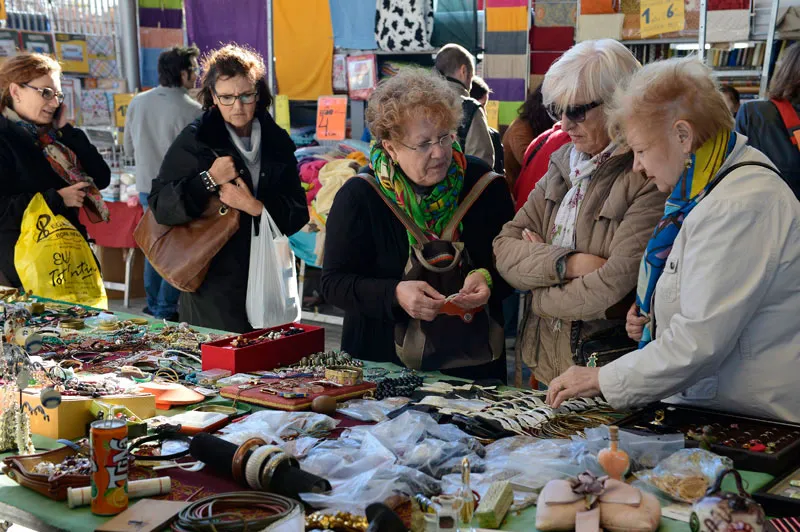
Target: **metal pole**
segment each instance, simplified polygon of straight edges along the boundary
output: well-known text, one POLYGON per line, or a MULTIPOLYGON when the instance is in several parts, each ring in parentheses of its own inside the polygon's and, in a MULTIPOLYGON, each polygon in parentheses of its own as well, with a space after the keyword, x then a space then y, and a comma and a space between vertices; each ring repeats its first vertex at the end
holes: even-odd
POLYGON ((770 20, 768 31, 767 40, 765 44, 765 54, 760 84, 759 97, 764 99, 766 96, 769 82, 770 68, 772 59, 776 29, 777 18, 780 0, 773 0, 771 9, 770 20))
POLYGON ((531 22, 531 18, 532 0, 528 0, 526 16, 527 18, 526 47, 526 59, 525 63, 526 67, 525 82, 526 91, 525 92, 525 100, 533 87, 530 87, 531 67, 531 46, 530 42, 531 22))
POLYGON ((129 92, 136 92, 140 87, 138 40, 137 15, 137 4, 136 0, 119 0, 118 9, 119 9, 121 42, 120 58, 123 65, 124 76, 127 81, 129 92))
MULTIPOLYGON (((276 61, 274 49, 274 29, 273 6, 272 0, 266 0, 267 20, 268 30, 267 47, 268 57, 264 59, 267 64, 268 74, 268 84, 270 91, 273 95, 277 94, 275 79, 275 63, 276 61)), ((271 110, 274 117, 275 112, 275 103, 273 98, 273 104, 271 110)))
POLYGON ((698 47, 699 45, 698 54, 699 61, 705 61, 705 51, 707 35, 706 33, 707 19, 707 0, 700 0, 700 15, 699 24, 698 47))

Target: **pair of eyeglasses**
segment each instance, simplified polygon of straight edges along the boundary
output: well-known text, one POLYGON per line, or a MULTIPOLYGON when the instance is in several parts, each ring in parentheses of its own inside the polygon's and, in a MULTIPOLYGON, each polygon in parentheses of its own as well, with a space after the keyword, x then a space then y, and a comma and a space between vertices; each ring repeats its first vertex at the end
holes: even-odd
POLYGON ((53 89, 49 87, 37 87, 30 85, 24 82, 21 86, 38 91, 41 95, 44 100, 49 101, 55 98, 59 104, 63 103, 65 97, 62 92, 57 92, 53 89))
POLYGON ((217 94, 217 97, 221 105, 230 106, 234 105, 237 99, 243 104, 251 104, 255 102, 257 97, 257 91, 252 91, 254 92, 250 92, 237 95, 223 95, 217 94))
POLYGON ((581 105, 568 106, 562 109, 554 105, 548 106, 547 110, 548 114, 553 121, 557 122, 561 120, 563 115, 565 115, 567 119, 573 122, 578 123, 585 121, 587 112, 603 104, 603 101, 597 101, 581 105))
POLYGON ((404 143, 400 142, 403 146, 413 151, 417 151, 421 154, 425 154, 429 152, 436 144, 443 148, 449 147, 452 143, 453 139, 453 133, 448 133, 443 135, 433 142, 426 142, 419 144, 415 146, 410 146, 404 143))

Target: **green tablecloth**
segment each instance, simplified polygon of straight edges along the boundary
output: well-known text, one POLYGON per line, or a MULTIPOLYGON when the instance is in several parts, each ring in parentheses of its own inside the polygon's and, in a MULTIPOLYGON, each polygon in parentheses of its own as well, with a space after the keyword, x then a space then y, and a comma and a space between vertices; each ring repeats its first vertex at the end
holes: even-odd
MULTIPOLYGON (((3 474, 0 478, 0 520, 10 520, 11 515, 5 505, 18 509, 55 529, 73 532, 90 532, 109 519, 92 515, 88 507, 70 510, 66 502, 54 501, 26 488, 20 486, 3 474)), ((529 531, 535 529, 535 506, 515 514, 509 514, 505 520, 501 530, 516 531, 529 531)), ((755 491, 769 482, 773 477, 769 475, 752 472, 743 472, 742 475, 750 491, 755 491)), ((688 524, 663 517, 661 525, 661 531, 684 531, 689 530, 688 524)), ((34 443, 38 449, 47 449, 56 448, 61 445, 48 438, 34 436, 34 443)), ((36 520, 28 520, 24 516, 13 521, 25 526, 37 526, 36 520)), ((445 377, 438 372, 426 373, 426 378, 434 380, 445 377)), ((391 364, 369 364, 369 367, 383 367, 389 369, 400 369, 391 364)), ((728 477, 722 487, 726 489, 734 490, 732 480, 728 477)), ((158 411, 157 414, 170 415, 183 411, 177 408, 169 411, 158 411)), ((122 313, 115 313, 124 319, 134 316, 122 313)), ((222 331, 202 330, 211 333, 223 333, 222 331)), ((12 453, 0 454, 1 458, 12 453)), ((254 407, 254 411, 262 408, 254 407)))

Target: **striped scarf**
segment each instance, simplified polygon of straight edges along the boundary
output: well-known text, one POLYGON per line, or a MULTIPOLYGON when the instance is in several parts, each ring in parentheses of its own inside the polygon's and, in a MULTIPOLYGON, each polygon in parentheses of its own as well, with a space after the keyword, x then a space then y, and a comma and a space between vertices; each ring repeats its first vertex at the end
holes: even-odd
POLYGON ((686 217, 692 210, 706 195, 720 169, 736 145, 737 134, 725 129, 709 140, 690 156, 690 164, 676 185, 666 202, 664 215, 656 227, 647 247, 641 263, 637 291, 637 304, 641 315, 650 316, 650 322, 645 326, 639 348, 642 348, 654 339, 653 297, 658 280, 663 272, 665 264, 678 234, 686 217))
MULTIPOLYGON (((377 181, 383 193, 403 210, 417 225, 427 237, 434 240, 438 239, 456 211, 460 194, 463 189, 466 159, 457 142, 452 145, 453 157, 444 180, 434 186, 428 195, 419 197, 412 188, 409 180, 400 167, 393 162, 388 154, 376 141, 370 148, 370 161, 377 181)), ((416 245, 416 239, 408 232, 410 246, 416 245)))

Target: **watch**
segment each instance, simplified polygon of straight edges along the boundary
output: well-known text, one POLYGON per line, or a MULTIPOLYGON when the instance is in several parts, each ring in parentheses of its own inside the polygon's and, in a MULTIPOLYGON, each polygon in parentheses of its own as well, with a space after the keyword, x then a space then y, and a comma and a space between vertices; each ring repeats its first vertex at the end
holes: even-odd
POLYGON ((216 192, 219 188, 219 186, 211 175, 208 171, 204 171, 199 174, 202 181, 207 190, 211 192, 216 192))

